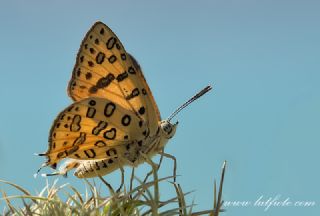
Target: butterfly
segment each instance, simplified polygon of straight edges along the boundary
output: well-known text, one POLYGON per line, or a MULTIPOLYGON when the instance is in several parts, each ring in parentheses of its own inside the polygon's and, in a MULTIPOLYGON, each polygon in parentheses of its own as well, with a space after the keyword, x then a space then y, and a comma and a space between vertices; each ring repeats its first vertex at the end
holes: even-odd
POLYGON ((74 175, 80 178, 88 178, 107 174, 124 166, 130 166, 135 167, 147 160, 144 156, 151 157, 161 152, 168 141, 176 133, 177 122, 173 124, 170 121, 178 112, 211 89, 209 85, 181 106, 167 120, 162 120, 158 108, 138 62, 126 51, 118 38, 107 25, 101 22, 96 22, 88 32, 82 42, 76 58, 76 62, 68 86, 68 94, 74 102, 62 111, 55 119, 50 131, 48 142, 48 150, 38 155, 45 156, 48 160, 40 167, 50 166, 56 170, 58 163, 67 158, 67 160, 60 170, 50 175, 63 175, 75 168, 74 175))

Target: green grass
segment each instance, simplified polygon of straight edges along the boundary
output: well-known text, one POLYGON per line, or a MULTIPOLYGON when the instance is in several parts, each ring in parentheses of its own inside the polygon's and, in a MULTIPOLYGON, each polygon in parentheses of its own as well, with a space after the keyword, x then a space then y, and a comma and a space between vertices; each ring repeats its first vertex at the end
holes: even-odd
POLYGON ((213 205, 211 209, 198 212, 193 212, 194 203, 187 204, 185 200, 190 193, 184 193, 179 184, 173 181, 173 176, 162 178, 158 178, 158 170, 156 166, 153 166, 152 173, 153 178, 152 181, 142 181, 134 177, 134 181, 138 182, 138 186, 136 186, 130 190, 123 188, 117 192, 101 177, 99 177, 102 182, 109 191, 110 196, 103 197, 101 190, 94 184, 86 180, 86 192, 82 194, 75 188, 68 184, 61 185, 57 185, 57 179, 50 186, 47 180, 46 186, 37 195, 33 195, 22 187, 13 183, 1 180, 0 183, 8 185, 18 190, 23 195, 9 196, 2 190, 1 202, 5 202, 6 206, 2 214, 5 215, 38 215, 49 216, 74 215, 79 216, 108 215, 112 216, 125 215, 164 215, 168 216, 175 215, 203 215, 218 216, 222 209, 223 202, 222 199, 222 189, 226 162, 223 166, 218 192, 216 188, 216 182, 214 182, 213 205), (175 194, 171 199, 165 200, 161 200, 159 189, 159 184, 166 187, 171 187, 175 194), (20 201, 22 205, 13 204, 13 201, 20 201))

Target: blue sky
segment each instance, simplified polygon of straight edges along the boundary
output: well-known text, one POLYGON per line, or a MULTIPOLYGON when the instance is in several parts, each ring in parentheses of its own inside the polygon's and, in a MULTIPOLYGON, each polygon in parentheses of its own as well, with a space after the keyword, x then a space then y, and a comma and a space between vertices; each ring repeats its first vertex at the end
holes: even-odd
MULTIPOLYGON (((86 32, 95 21, 100 20, 107 24, 118 36, 128 51, 140 62, 163 117, 169 116, 175 108, 207 84, 212 84, 214 90, 179 114, 177 118, 180 122, 176 135, 167 146, 166 151, 178 159, 178 180, 185 191, 196 190, 189 198, 195 200, 197 210, 211 208, 213 179, 219 178, 221 165, 224 160, 228 161, 224 192, 224 199, 228 201, 255 201, 262 195, 264 199, 281 195, 281 201, 288 197, 291 201, 315 201, 316 207, 272 207, 267 211, 253 205, 246 207, 227 207, 226 215, 316 215, 320 210, 319 188, 320 176, 318 169, 320 161, 319 153, 320 105, 320 66, 319 62, 320 46, 320 2, 310 0, 290 0, 267 1, 249 0, 149 1, 145 0, 135 1, 125 0, 120 2, 105 0, 81 1, 34 1, 13 0, 0 2, 0 66, 0 99, 0 179, 13 181, 32 191, 41 190, 46 180, 32 176, 44 159, 37 157, 32 153, 46 151, 48 133, 54 118, 65 107, 72 102, 65 93, 80 43, 86 32)), ((59 183, 68 182, 81 188, 84 184, 73 176, 67 179, 61 179, 59 183)), ((164 176, 170 174, 172 163, 166 161, 162 170, 164 176)), ((117 185, 118 174, 112 174, 105 178, 117 185)), ((138 173, 144 173, 147 166, 142 166, 138 173)))

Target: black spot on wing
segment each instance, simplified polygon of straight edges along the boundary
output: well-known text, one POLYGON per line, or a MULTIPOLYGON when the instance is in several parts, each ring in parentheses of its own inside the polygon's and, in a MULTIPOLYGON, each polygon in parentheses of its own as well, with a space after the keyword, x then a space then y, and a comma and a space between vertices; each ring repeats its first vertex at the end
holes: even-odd
POLYGON ((136 73, 135 69, 131 66, 128 68, 128 72, 131 74, 136 74, 136 73))
POLYGON ((111 157, 112 156, 116 156, 117 154, 117 152, 115 148, 112 148, 106 151, 107 156, 111 157))
POLYGON ((140 107, 139 111, 138 111, 140 115, 143 115, 145 112, 145 107, 141 106, 143 107, 140 107))
POLYGON ((92 73, 91 72, 87 72, 85 76, 87 80, 90 80, 92 77, 92 73))
POLYGON ((101 140, 97 141, 94 145, 98 147, 103 147, 107 146, 105 142, 101 140))
POLYGON ((104 111, 104 115, 107 117, 111 117, 113 114, 116 108, 116 105, 114 103, 110 102, 106 104, 104 111))
POLYGON ((91 107, 88 107, 86 115, 86 117, 90 118, 94 118, 94 117, 96 113, 96 109, 91 107))
POLYGON ((106 43, 106 46, 108 50, 114 49, 113 48, 115 45, 117 41, 118 40, 114 37, 111 37, 111 39, 110 37, 106 43))
POLYGON ((130 125, 131 119, 131 117, 130 116, 126 114, 126 115, 123 116, 121 122, 123 126, 127 126, 130 125))
POLYGON ((130 94, 126 96, 126 100, 129 100, 133 98, 138 96, 140 93, 138 88, 135 88, 135 90, 134 88, 130 94))
POLYGON ((99 90, 99 88, 104 88, 110 85, 111 83, 115 78, 115 76, 111 73, 110 73, 105 77, 103 77, 98 80, 96 84, 96 86, 99 90))
POLYGON ((96 105, 96 101, 94 100, 90 100, 89 103, 90 106, 95 106, 96 105))
POLYGON ((110 130, 105 131, 104 135, 104 139, 105 138, 109 140, 114 140, 116 137, 116 129, 115 128, 111 128, 110 130))
POLYGON ((105 129, 108 125, 108 123, 103 121, 100 121, 97 126, 93 128, 92 133, 94 135, 99 135, 100 132, 105 129))
POLYGON ((91 54, 95 54, 96 50, 95 52, 94 48, 90 48, 89 50, 91 54))
POLYGON ((96 63, 98 64, 102 64, 103 63, 105 58, 105 54, 101 52, 99 52, 96 57, 96 63))
POLYGON ((89 158, 95 158, 96 157, 96 153, 95 153, 94 149, 87 149, 89 150, 84 150, 84 152, 88 159, 89 158))
POLYGON ((88 61, 88 66, 90 67, 94 67, 94 63, 92 61, 88 61))
POLYGON ((117 76, 116 79, 119 83, 120 82, 126 79, 127 77, 128 79, 128 74, 126 71, 122 73, 117 76))
POLYGON ((109 63, 114 64, 112 63, 116 62, 117 58, 115 55, 111 55, 108 59, 109 63))

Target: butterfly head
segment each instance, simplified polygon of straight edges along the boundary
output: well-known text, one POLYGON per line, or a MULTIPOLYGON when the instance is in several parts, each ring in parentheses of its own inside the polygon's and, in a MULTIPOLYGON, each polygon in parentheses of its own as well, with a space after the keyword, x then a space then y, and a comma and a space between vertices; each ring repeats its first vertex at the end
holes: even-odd
POLYGON ((160 128, 162 136, 167 139, 171 139, 175 134, 177 125, 178 125, 178 122, 177 122, 174 124, 171 123, 167 120, 162 120, 160 123, 160 128))

